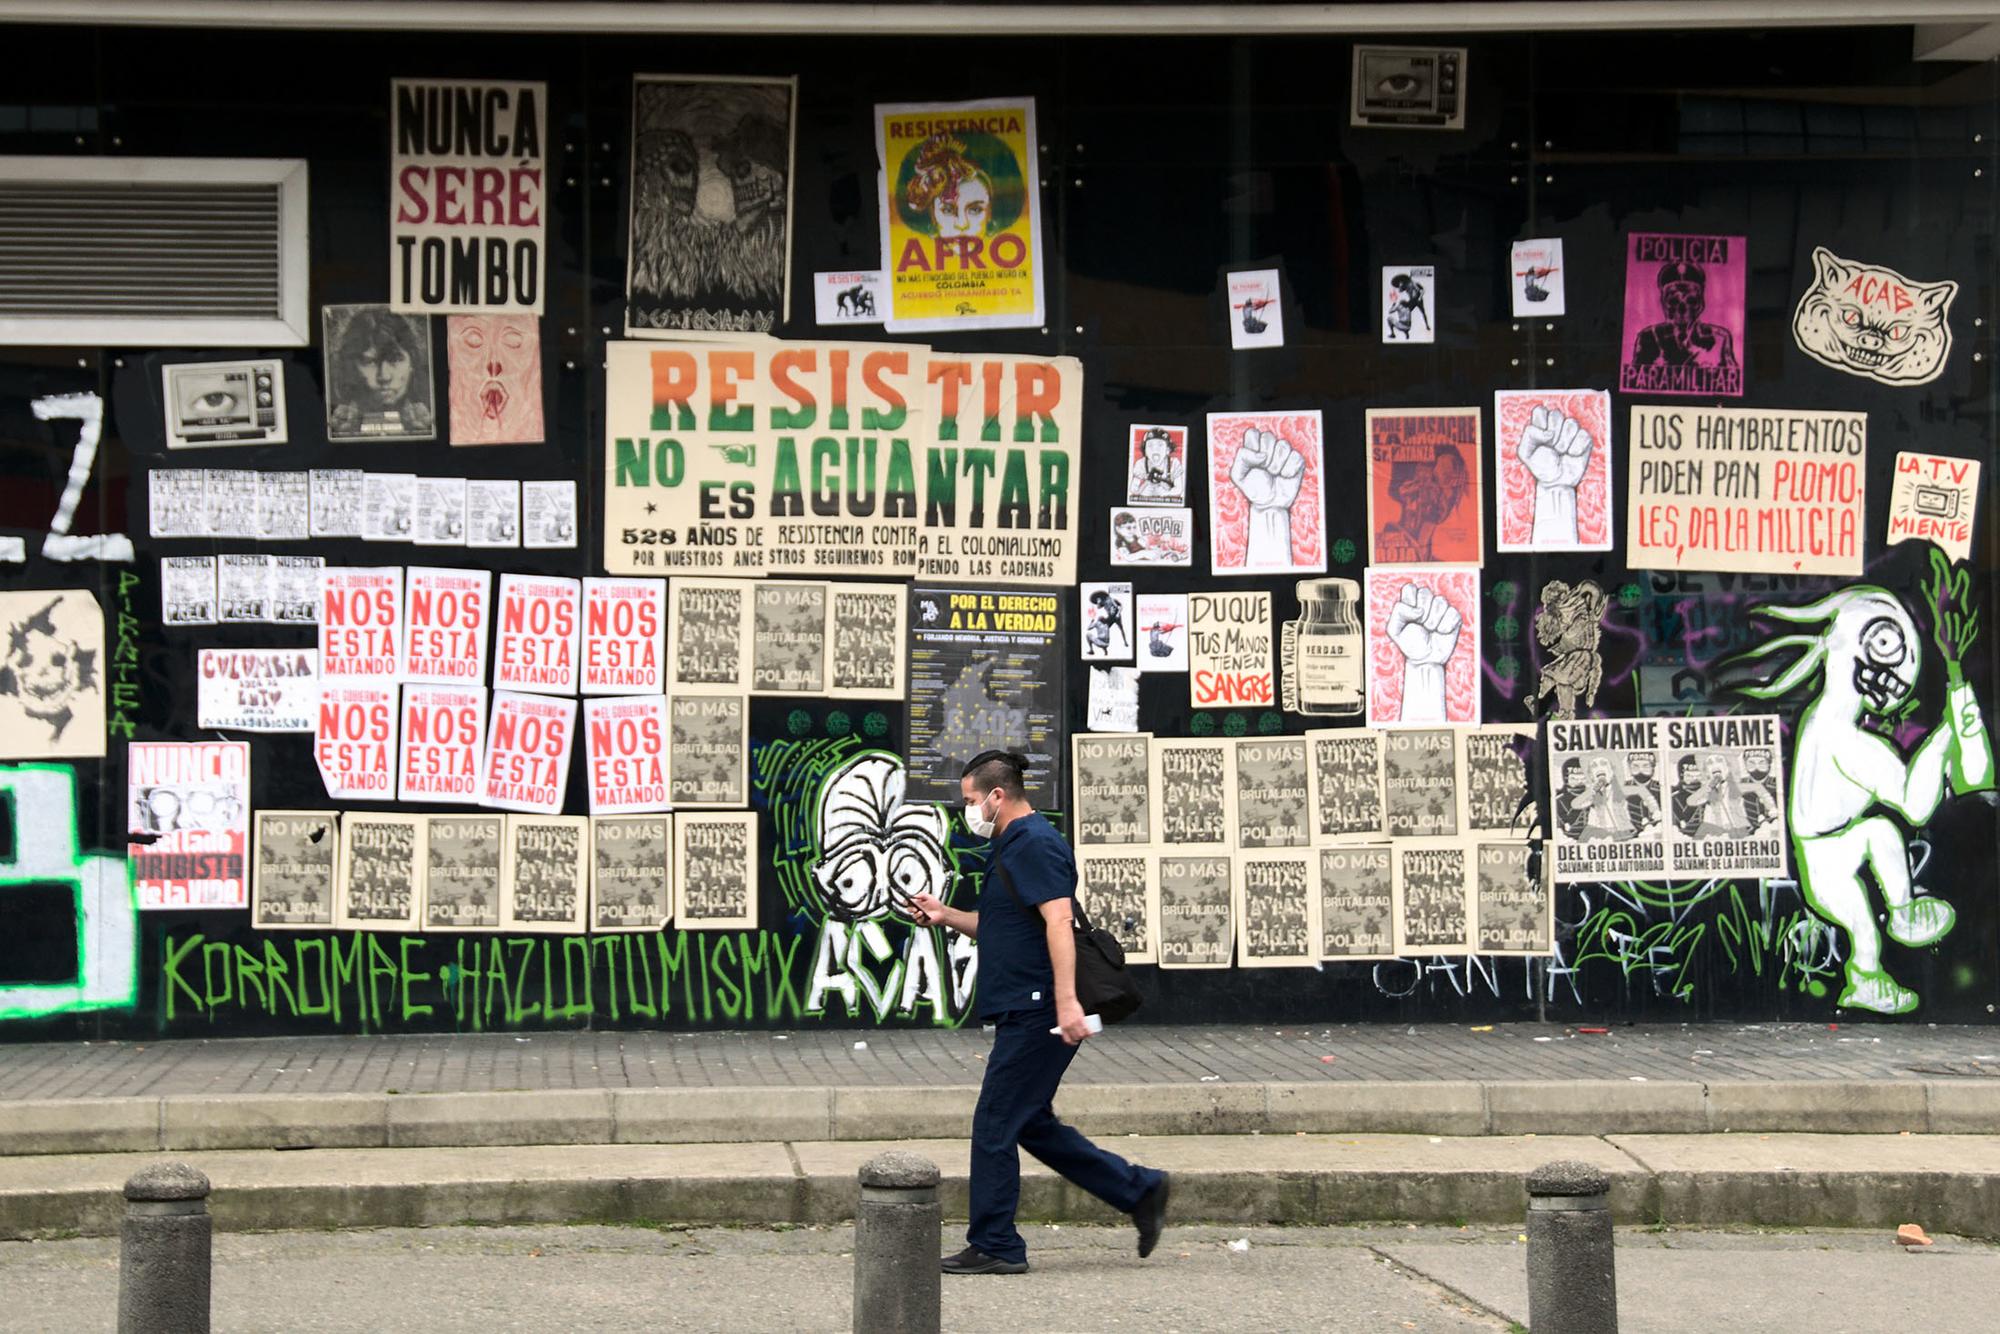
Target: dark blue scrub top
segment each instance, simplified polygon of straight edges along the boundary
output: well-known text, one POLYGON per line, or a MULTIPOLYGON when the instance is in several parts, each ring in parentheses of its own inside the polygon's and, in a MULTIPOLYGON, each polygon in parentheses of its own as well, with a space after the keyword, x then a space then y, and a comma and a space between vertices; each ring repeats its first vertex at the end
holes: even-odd
POLYGON ((1012 821, 993 841, 978 907, 978 1012, 981 1018, 1013 1010, 1053 1008, 1055 996, 1044 920, 1035 906, 1073 895, 1078 874, 1071 849, 1057 829, 1037 811, 1012 821), (992 867, 1004 863, 1014 889, 1034 916, 1024 911, 992 867))

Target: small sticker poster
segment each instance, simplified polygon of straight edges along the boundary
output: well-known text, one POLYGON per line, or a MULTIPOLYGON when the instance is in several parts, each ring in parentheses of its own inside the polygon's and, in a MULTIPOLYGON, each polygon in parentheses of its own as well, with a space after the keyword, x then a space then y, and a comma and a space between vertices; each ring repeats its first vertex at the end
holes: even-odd
POLYGON ((1136 656, 1138 669, 1143 673, 1187 671, 1189 666, 1188 641, 1188 595, 1137 593, 1136 656))
POLYGON ((1309 967, 1319 962, 1319 889, 1316 872, 1317 857, 1310 849, 1280 853, 1260 853, 1241 857, 1237 868, 1235 914, 1239 923, 1237 964, 1242 967, 1309 967))
POLYGON ((406 802, 476 805, 480 800, 483 751, 487 720, 487 692, 481 685, 418 685, 404 686, 401 716, 401 743, 397 799, 406 802))
POLYGON ((417 491, 417 476, 407 473, 365 472, 362 477, 362 539, 372 542, 413 542, 417 491))
POLYGON ((1411 840, 1394 843, 1396 922, 1396 952, 1401 956, 1473 953, 1472 897, 1474 848, 1464 843, 1411 840))
POLYGON ((1479 568, 1453 566, 1372 566, 1366 571, 1367 721, 1369 726, 1470 725, 1480 722, 1480 631, 1479 568))
POLYGON ((577 540, 577 487, 575 481, 523 481, 521 485, 522 504, 521 529, 523 546, 528 549, 560 549, 575 548, 577 540))
POLYGON ((1743 236, 1636 234, 1628 236, 1624 321, 1624 349, 1618 389, 1627 394, 1739 398, 1743 392, 1742 352, 1746 331, 1747 245, 1743 236))
MULTIPOLYGON (((308 532, 311 537, 361 538, 363 526, 364 472, 358 469, 310 469, 308 473, 308 532)), ((155 536, 162 536, 155 519, 155 536)), ((156 472, 150 476, 156 478, 162 475, 156 472)))
POLYGON ((1134 424, 1129 429, 1127 481, 1127 501, 1130 505, 1179 507, 1187 504, 1188 427, 1180 426, 1134 424))
POLYGON ((1316 855, 1320 913, 1319 947, 1321 961, 1383 960, 1395 957, 1395 907, 1392 845, 1357 845, 1319 848, 1316 855))
POLYGON ((882 325, 887 306, 886 286, 882 270, 818 272, 814 274, 813 283, 816 324, 822 326, 859 325, 882 325))
POLYGON ((1227 853, 1186 854, 1176 852, 1159 855, 1156 872, 1160 898, 1160 968, 1218 969, 1230 967, 1235 951, 1234 885, 1235 859, 1227 853))
POLYGON ((1678 881, 1715 877, 1783 877, 1788 844, 1780 720, 1774 715, 1730 715, 1704 718, 1669 718, 1660 720, 1664 767, 1673 787, 1668 803, 1667 876, 1678 881))
POLYGON ((1077 846, 1142 845, 1152 842, 1149 734, 1137 733, 1125 735, 1071 735, 1071 784, 1075 809, 1074 836, 1077 846))
POLYGON ((201 729, 262 732, 311 732, 321 696, 315 649, 201 649, 197 656, 197 721, 201 729))
POLYGON ((450 409, 450 443, 455 446, 543 443, 544 434, 540 320, 531 314, 458 314, 446 318, 450 409))
POLYGON ((831 588, 830 635, 830 694, 836 697, 904 699, 906 668, 905 646, 908 598, 902 586, 835 583, 831 588))
POLYGON ((1915 540, 1934 543, 1956 562, 1970 559, 1981 466, 1978 460, 1900 451, 1896 456, 1886 535, 1889 545, 1915 540))
POLYGON ((1383 792, 1383 744, 1385 737, 1416 734, 1390 734, 1366 729, 1315 730, 1306 733, 1312 835, 1315 843, 1379 840, 1386 838, 1383 792))
POLYGON ((582 596, 580 581, 561 577, 502 573, 499 580, 498 621, 493 682, 496 689, 510 689, 552 694, 572 694, 577 688, 582 596))
POLYGON ((414 78, 391 80, 392 213, 389 285, 394 310, 430 313, 512 311, 537 316, 543 309, 547 204, 545 87, 543 83, 414 78))
POLYGON ((593 859, 590 928, 594 933, 659 931, 669 923, 674 905, 672 816, 664 814, 594 818, 592 834, 593 859))
POLYGON ((260 486, 258 472, 253 469, 210 469, 206 471, 205 500, 206 504, 205 533, 210 537, 252 539, 257 537, 257 516, 260 486))
POLYGON ((334 443, 384 441, 429 441, 436 438, 436 404, 430 323, 425 315, 397 313, 384 303, 322 306, 322 345, 324 349, 328 439, 334 443))
POLYGON ((319 611, 321 573, 325 566, 325 558, 317 556, 271 556, 270 621, 275 624, 316 625, 319 611))
POLYGON ((282 444, 288 442, 283 363, 275 358, 266 360, 167 364, 162 367, 167 448, 173 450, 218 446, 282 444))
POLYGON ((559 814, 563 805, 575 732, 577 701, 497 690, 492 695, 480 804, 492 809, 541 814, 559 814))
POLYGON ((504 869, 504 830, 506 817, 498 814, 457 814, 429 816, 426 831, 426 868, 419 924, 423 931, 499 930, 506 883, 504 869))
POLYGON ((717 929, 755 929, 758 925, 757 814, 745 812, 678 813, 673 823, 675 843, 675 924, 682 930, 717 929))
POLYGON ((416 482, 414 518, 410 540, 417 546, 464 546, 466 479, 449 477, 417 477, 416 482))
POLYGON ((1548 844, 1556 883, 1660 878, 1667 873, 1666 832, 1659 768, 1661 752, 1660 718, 1603 721, 1549 720, 1548 731, 1551 830, 1548 844))
POLYGON ((1211 569, 1218 576, 1324 572, 1326 568, 1323 482, 1323 422, 1319 410, 1269 413, 1217 413, 1208 415, 1209 531, 1211 569))
POLYGON ((254 817, 253 866, 251 896, 252 924, 257 930, 331 929, 338 878, 338 815, 333 811, 259 810, 254 817))
POLYGON ((586 930, 590 865, 590 821, 583 817, 513 815, 505 819, 505 894, 502 930, 579 935, 586 930))
POLYGON ((1130 661, 1134 658, 1132 632, 1135 619, 1133 590, 1130 583, 1101 583, 1085 582, 1079 586, 1080 609, 1080 655, 1087 660, 1112 661, 1130 661))
POLYGON ((1527 842, 1481 841, 1475 843, 1475 871, 1476 953, 1504 955, 1547 955, 1553 952, 1553 896, 1545 876, 1536 873, 1533 850, 1527 842))
POLYGON ((641 695, 626 697, 600 697, 584 700, 583 708, 590 790, 589 809, 593 816, 668 811, 671 807, 668 773, 668 743, 669 721, 665 695, 641 695))
POLYGON ((321 681, 329 685, 366 681, 394 681, 401 669, 400 646, 403 640, 403 567, 326 567, 320 571, 318 634, 321 681))
POLYGON ((1438 293, 1435 267, 1430 265, 1391 265, 1382 267, 1381 299, 1383 315, 1382 342, 1386 344, 1431 344, 1435 342, 1434 313, 1438 308, 1438 293))
POLYGON ((1236 845, 1245 850, 1306 847, 1312 840, 1312 823, 1306 741, 1301 737, 1260 737, 1235 739, 1236 845))
POLYGON ((666 580, 643 578, 584 578, 583 587, 582 693, 586 695, 629 694, 665 690, 666 580))
POLYGON ((1555 237, 1513 242, 1511 253, 1512 287, 1512 313, 1515 318, 1558 317, 1566 314, 1563 262, 1563 242, 1555 237))
POLYGON ((675 807, 739 807, 748 803, 748 710, 745 698, 725 696, 676 696, 669 703, 668 767, 670 804, 675 807))
POLYGON ((308 473, 301 471, 263 471, 258 474, 258 490, 254 528, 260 541, 305 541, 308 536, 310 504, 310 482, 308 473))
POLYGON ((345 685, 322 684, 313 726, 313 756, 328 798, 390 801, 396 785, 396 759, 399 727, 398 690, 392 682, 345 685))
POLYGON ((1138 699, 1139 673, 1134 667, 1093 665, 1089 668, 1090 676, 1088 691, 1086 729, 1093 732, 1132 732, 1138 728, 1138 699))
POLYGON ((1232 350, 1240 350, 1282 347, 1285 343, 1280 273, 1275 269, 1228 272, 1226 282, 1232 350))
POLYGON ((1612 549, 1612 438, 1610 394, 1600 389, 1496 391, 1495 400, 1496 549, 1503 552, 1602 551, 1612 549))
POLYGON ((1482 412, 1477 408, 1437 408, 1418 411, 1370 409, 1366 412, 1370 555, 1373 564, 1480 563, 1483 549, 1483 507, 1480 481, 1482 412))
POLYGON ((403 679, 408 682, 482 686, 486 680, 488 632, 492 609, 490 571, 468 569, 410 567, 406 574, 403 679))
POLYGON ((1270 707, 1276 697, 1270 592, 1262 590, 1236 593, 1192 593, 1188 595, 1190 705, 1195 708, 1270 707))
POLYGON ((127 746, 128 830, 132 838, 127 850, 139 909, 241 909, 249 907, 250 749, 248 742, 132 742, 127 746))
POLYGON ((341 818, 340 887, 336 900, 335 927, 344 930, 416 930, 427 865, 427 816, 393 813, 349 812, 341 818))
POLYGON ((1080 848, 1077 853, 1078 877, 1077 896, 1091 924, 1112 934, 1123 948, 1127 965, 1157 962, 1159 892, 1154 878, 1156 867, 1150 848, 1090 850, 1080 848))
POLYGON ((1468 48, 1386 46, 1355 44, 1352 58, 1350 126, 1411 130, 1460 130, 1464 129, 1468 48))
POLYGON ((1111 511, 1110 561, 1113 566, 1151 565, 1177 567, 1191 567, 1193 551, 1193 510, 1185 508, 1118 507, 1111 511))
POLYGON ((213 556, 167 556, 160 560, 162 623, 169 627, 217 624, 217 559, 213 556))
POLYGON ((1155 738, 1151 744, 1151 786, 1156 804, 1153 825, 1159 845, 1181 849, 1226 849, 1234 843, 1235 807, 1234 742, 1226 738, 1155 738))
POLYGON ((471 548, 517 548, 520 544, 520 482, 509 479, 475 479, 467 479, 465 517, 466 545, 471 548))
POLYGON ((223 553, 217 557, 217 621, 224 624, 262 623, 270 620, 270 594, 274 557, 255 553, 223 553))

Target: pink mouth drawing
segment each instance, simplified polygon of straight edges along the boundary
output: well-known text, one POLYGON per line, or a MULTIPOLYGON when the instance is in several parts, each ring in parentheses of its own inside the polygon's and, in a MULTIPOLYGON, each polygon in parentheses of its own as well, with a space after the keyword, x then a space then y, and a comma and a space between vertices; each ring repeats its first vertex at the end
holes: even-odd
POLYGON ((491 420, 498 421, 504 412, 508 397, 507 388, 497 380, 488 380, 481 390, 480 397, 485 416, 491 420))

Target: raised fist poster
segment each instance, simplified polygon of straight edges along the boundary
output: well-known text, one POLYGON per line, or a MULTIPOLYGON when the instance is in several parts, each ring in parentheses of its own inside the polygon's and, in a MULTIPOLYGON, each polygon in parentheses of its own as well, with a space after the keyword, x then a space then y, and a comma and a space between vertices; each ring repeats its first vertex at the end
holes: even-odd
POLYGON ((1211 414, 1207 417, 1211 569, 1217 576, 1325 572, 1326 564, 1323 498, 1323 429, 1321 412, 1315 410, 1287 413, 1211 414))
POLYGON ((1366 414, 1370 558, 1373 564, 1430 563, 1479 563, 1482 558, 1483 533, 1480 470, 1481 411, 1477 408, 1445 408, 1416 411, 1370 409, 1366 414))
POLYGON ((1612 549, 1611 490, 1612 443, 1610 395, 1598 390, 1497 391, 1495 398, 1496 549, 1503 552, 1599 551, 1612 549))
POLYGON ((1625 353, 1618 387, 1622 392, 1641 395, 1742 396, 1743 386, 1742 349, 1745 341, 1747 249, 1744 236, 1632 234, 1628 239, 1624 326, 1625 353))
POLYGON ((1371 726, 1472 725, 1480 722, 1480 571, 1477 567, 1372 566, 1366 571, 1367 723, 1371 726))

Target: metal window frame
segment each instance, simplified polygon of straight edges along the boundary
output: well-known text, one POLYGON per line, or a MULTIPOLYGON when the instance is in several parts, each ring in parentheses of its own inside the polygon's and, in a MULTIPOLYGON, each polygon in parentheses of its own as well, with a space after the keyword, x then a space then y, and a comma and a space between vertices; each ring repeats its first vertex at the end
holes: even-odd
POLYGON ((279 315, 275 318, 124 316, 0 316, 0 345, 54 346, 303 347, 311 342, 312 323, 309 305, 310 254, 308 164, 302 159, 241 159, 162 157, 74 157, 29 155, 0 157, 0 181, 202 185, 266 184, 279 186, 279 315))

